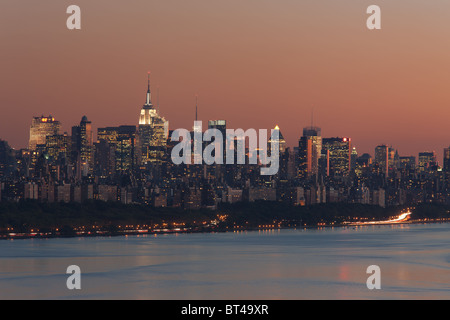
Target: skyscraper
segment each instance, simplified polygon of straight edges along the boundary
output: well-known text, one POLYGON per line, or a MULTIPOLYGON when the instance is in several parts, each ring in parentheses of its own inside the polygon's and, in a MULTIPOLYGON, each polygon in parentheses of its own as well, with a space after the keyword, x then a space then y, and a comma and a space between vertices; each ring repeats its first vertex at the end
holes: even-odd
POLYGON ((450 147, 446 148, 444 148, 444 152, 443 167, 444 171, 449 172, 450 172, 450 147))
POLYGON ((165 149, 167 145, 168 131, 168 122, 158 114, 151 101, 150 80, 150 72, 148 75, 148 87, 146 101, 141 110, 139 121, 139 139, 140 161, 142 164, 151 163, 160 163, 163 158, 165 149))
POLYGON ((400 161, 399 167, 402 169, 414 170, 416 166, 416 158, 413 156, 401 156, 403 157, 399 157, 399 163, 400 161))
POLYGON ((53 161, 64 159, 68 160, 70 158, 71 146, 71 137, 65 132, 64 134, 48 135, 46 138, 45 148, 49 158, 53 161))
POLYGON ((343 138, 337 137, 335 138, 324 138, 322 142, 322 153, 327 154, 327 170, 326 168, 327 175, 336 179, 341 179, 346 177, 350 174, 351 154, 352 149, 351 146, 351 138, 343 138))
POLYGON ((378 164, 381 169, 382 173, 384 173, 386 177, 388 176, 389 172, 389 147, 386 145, 380 145, 375 148, 375 157, 374 161, 378 164))
POLYGON ((117 127, 117 137, 115 157, 116 159, 116 171, 122 174, 126 174, 134 171, 138 160, 138 156, 136 151, 139 144, 138 141, 138 133, 135 126, 129 126, 126 125, 117 127))
MULTIPOLYGON (((222 135, 222 150, 224 150, 223 155, 223 163, 225 163, 226 151, 225 152, 226 144, 226 120, 209 120, 208 123, 208 129, 217 129, 222 135)), ((216 145, 216 150, 218 150, 219 146, 220 145, 216 145)))
POLYGON ((47 117, 42 116, 40 117, 33 117, 32 122, 30 129, 29 148, 31 150, 35 150, 37 145, 44 145, 46 142, 46 137, 50 135, 55 135, 59 134, 60 126, 60 122, 55 120, 51 115, 47 117))
POLYGON ((356 147, 353 146, 352 148, 351 157, 351 162, 350 166, 352 171, 356 168, 356 162, 358 157, 358 153, 357 152, 356 147))
POLYGON ((298 158, 298 177, 301 179, 305 179, 310 178, 318 175, 319 164, 319 160, 322 150, 322 144, 321 129, 318 127, 311 126, 303 128, 303 136, 299 139, 298 158))
POLYGON ((103 168, 97 168, 101 171, 106 172, 116 173, 120 175, 127 174, 133 171, 138 161, 138 134, 136 126, 126 126, 99 128, 97 129, 98 143, 96 144, 99 151, 103 150, 103 152, 107 149, 108 157, 101 159, 100 154, 96 157, 103 168), (107 142, 108 146, 104 143, 102 141, 107 142))
POLYGON ((450 147, 446 148, 444 148, 443 167, 444 172, 447 185, 448 186, 450 186, 450 147))
POLYGON ((271 144, 272 138, 276 136, 277 133, 278 137, 277 141, 279 145, 279 151, 280 153, 284 153, 286 150, 286 142, 282 134, 278 125, 277 124, 273 130, 273 134, 271 134, 271 136, 268 142, 269 146, 269 150, 270 150, 270 146, 271 144))
POLYGON ((76 163, 77 173, 78 171, 78 177, 83 176, 87 176, 88 174, 92 174, 94 165, 93 142, 93 138, 92 123, 88 120, 86 116, 83 116, 80 122, 80 126, 72 126, 72 154, 73 162, 76 163))
POLYGON ((418 169, 419 173, 422 173, 427 171, 433 166, 437 165, 437 160, 436 153, 433 151, 430 152, 428 151, 424 152, 420 152, 418 158, 418 169))

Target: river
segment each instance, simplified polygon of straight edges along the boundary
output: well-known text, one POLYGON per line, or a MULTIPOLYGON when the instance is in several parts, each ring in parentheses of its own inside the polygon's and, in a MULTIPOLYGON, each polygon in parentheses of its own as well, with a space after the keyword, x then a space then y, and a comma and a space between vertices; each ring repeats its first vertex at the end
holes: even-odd
POLYGON ((196 299, 200 300, 219 299, 286 299, 450 299, 450 223, 436 223, 432 224, 411 224, 313 229, 289 229, 262 231, 100 237, 8 240, 0 241, 0 299, 162 299, 167 300, 196 299), (69 275, 66 271, 69 265, 78 265, 81 271, 81 290, 69 290, 65 284, 69 275), (381 289, 368 290, 366 280, 370 275, 365 272, 370 265, 379 265, 381 289))

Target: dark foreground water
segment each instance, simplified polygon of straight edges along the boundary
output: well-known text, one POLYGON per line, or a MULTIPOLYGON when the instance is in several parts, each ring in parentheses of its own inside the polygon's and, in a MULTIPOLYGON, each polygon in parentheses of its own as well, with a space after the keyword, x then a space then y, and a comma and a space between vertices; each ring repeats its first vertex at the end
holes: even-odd
POLYGON ((327 229, 261 231, 233 233, 162 235, 56 239, 36 239, 0 241, 0 299, 198 299, 202 300, 213 299, 450 299, 450 224, 428 224, 424 225, 373 226, 358 228, 339 228, 327 229), (66 286, 67 275, 66 270, 69 265, 78 265, 81 270, 81 290, 68 290, 66 286), (370 275, 365 272, 369 265, 378 265, 381 269, 381 290, 369 290, 365 283, 370 275))

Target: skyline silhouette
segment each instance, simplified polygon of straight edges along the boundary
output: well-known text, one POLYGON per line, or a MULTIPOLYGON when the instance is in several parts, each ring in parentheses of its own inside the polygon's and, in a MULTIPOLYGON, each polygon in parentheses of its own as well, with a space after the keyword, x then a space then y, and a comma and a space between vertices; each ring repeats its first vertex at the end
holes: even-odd
POLYGON ((314 123, 323 129, 323 136, 350 136, 359 153, 373 153, 374 147, 380 144, 392 145, 403 155, 415 155, 423 151, 436 151, 441 162, 443 149, 449 145, 448 136, 444 131, 449 112, 450 96, 445 84, 450 81, 448 32, 445 5, 437 7, 405 1, 379 3, 382 9, 383 28, 374 32, 367 30, 365 24, 367 3, 356 4, 351 1, 320 3, 311 1, 274 3, 266 0, 257 3, 236 1, 215 4, 200 0, 187 3, 178 0, 167 3, 148 1, 126 6, 117 1, 110 1, 107 8, 98 3, 80 0, 77 4, 82 8, 82 30, 70 31, 65 27, 67 4, 23 2, 9 2, 2 7, 0 18, 6 27, 0 30, 3 47, 0 58, 3 64, 0 80, 0 103, 3 113, 0 123, 0 137, 17 149, 27 147, 29 121, 34 116, 51 114, 61 121, 65 132, 85 113, 96 128, 124 124, 134 125, 144 98, 146 72, 151 69, 153 92, 159 92, 160 113, 170 121, 171 129, 191 126, 195 116, 196 95, 199 95, 198 116, 200 120, 225 119, 231 128, 270 128, 279 125, 289 146, 296 146, 303 127, 309 125, 311 108, 314 107, 314 123))

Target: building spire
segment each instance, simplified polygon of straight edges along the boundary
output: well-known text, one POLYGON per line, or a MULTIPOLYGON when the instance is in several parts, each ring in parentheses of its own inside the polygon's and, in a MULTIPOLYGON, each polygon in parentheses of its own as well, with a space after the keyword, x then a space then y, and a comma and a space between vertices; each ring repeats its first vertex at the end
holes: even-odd
POLYGON ((159 86, 157 86, 157 111, 158 115, 160 111, 159 94, 159 86))
POLYGON ((150 71, 148 71, 148 89, 147 94, 146 101, 145 105, 147 106, 151 106, 152 105, 151 103, 151 99, 150 82, 150 71))
POLYGON ((198 119, 198 94, 196 94, 196 102, 195 117, 195 121, 199 120, 198 119))

